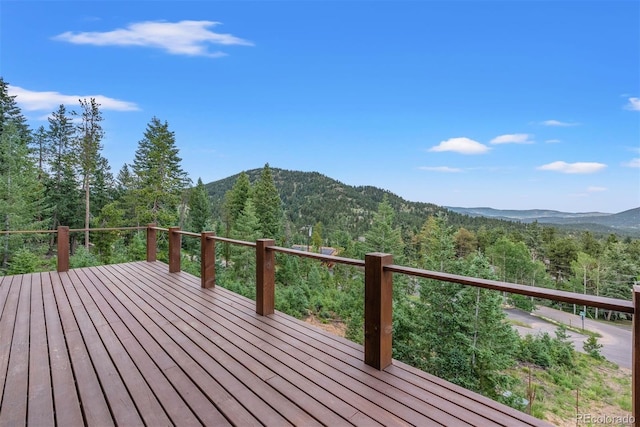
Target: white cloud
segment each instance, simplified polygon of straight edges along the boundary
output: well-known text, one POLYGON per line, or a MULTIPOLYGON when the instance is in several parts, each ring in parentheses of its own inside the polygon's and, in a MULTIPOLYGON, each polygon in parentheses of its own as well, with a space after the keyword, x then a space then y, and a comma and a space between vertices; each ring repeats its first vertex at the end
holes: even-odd
POLYGON ((490 150, 490 148, 474 140, 464 137, 456 137, 458 138, 453 138, 440 142, 440 144, 429 149, 432 152, 443 152, 450 151, 462 154, 482 154, 490 150))
POLYGON ((587 188, 587 192, 591 193, 598 192, 603 192, 609 190, 605 187, 597 186, 591 186, 587 188))
POLYGON ((626 109, 634 111, 640 111, 640 98, 635 97, 631 97, 629 98, 628 99, 628 103, 625 107, 626 109))
POLYGON ((519 144, 530 144, 535 142, 529 139, 533 135, 525 134, 506 134, 494 138, 489 142, 492 144, 508 144, 512 143, 519 144))
POLYGON ((562 161, 556 161, 539 167, 536 169, 541 170, 552 171, 569 174, 589 174, 598 172, 602 170, 608 166, 605 164, 593 162, 583 162, 569 163, 562 161))
POLYGON ((423 167, 419 167, 420 170, 430 171, 434 172, 453 173, 459 173, 463 171, 462 169, 458 168, 454 168, 446 166, 430 167, 425 166, 423 167))
POLYGON ((99 46, 141 46, 161 49, 171 54, 194 56, 221 57, 227 55, 221 51, 209 52, 209 45, 236 45, 253 46, 251 42, 234 36, 230 34, 223 34, 214 32, 209 29, 221 24, 219 22, 211 21, 202 21, 185 20, 177 22, 148 21, 133 23, 126 27, 104 32, 80 32, 74 33, 69 31, 58 35, 52 39, 78 44, 85 44, 99 46))
POLYGON ((635 158, 630 161, 622 164, 624 165, 622 166, 633 168, 640 168, 640 158, 635 158))
POLYGON ((557 120, 547 120, 540 123, 545 126, 558 127, 567 127, 576 126, 580 123, 574 122, 565 122, 557 120))
POLYGON ((54 111, 61 103, 70 106, 75 106, 79 105, 79 100, 94 98, 100 105, 101 110, 130 111, 136 111, 141 109, 134 103, 120 100, 100 95, 66 95, 53 91, 40 91, 42 92, 28 90, 17 86, 9 86, 8 91, 9 95, 16 96, 15 100, 25 111, 54 111))
POLYGON ((558 139, 548 139, 550 140, 546 140, 545 142, 551 144, 559 143, 562 141, 558 139))

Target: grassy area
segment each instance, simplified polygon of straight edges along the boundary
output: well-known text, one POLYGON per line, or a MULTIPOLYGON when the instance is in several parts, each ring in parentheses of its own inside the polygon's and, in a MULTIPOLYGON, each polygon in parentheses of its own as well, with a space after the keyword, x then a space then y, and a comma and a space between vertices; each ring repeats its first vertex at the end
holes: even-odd
POLYGON ((576 353, 576 365, 573 369, 561 368, 544 369, 536 366, 520 365, 510 373, 520 380, 520 385, 513 390, 516 395, 523 396, 532 402, 531 408, 525 409, 535 416, 561 426, 576 426, 576 414, 589 414, 593 417, 604 416, 622 417, 631 415, 631 372, 605 360, 597 360, 587 355, 576 353))

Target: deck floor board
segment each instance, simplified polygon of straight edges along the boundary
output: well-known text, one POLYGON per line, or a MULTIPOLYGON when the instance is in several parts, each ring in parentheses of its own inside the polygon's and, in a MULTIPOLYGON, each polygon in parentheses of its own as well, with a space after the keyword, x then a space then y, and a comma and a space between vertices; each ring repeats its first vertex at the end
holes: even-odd
POLYGON ((197 278, 186 273, 169 273, 167 265, 160 262, 136 262, 124 264, 76 269, 61 273, 52 272, 0 277, 0 425, 128 425, 256 425, 363 425, 544 426, 543 422, 396 361, 382 372, 364 364, 362 346, 318 329, 279 312, 267 317, 256 315, 254 302, 222 288, 201 289, 197 278))

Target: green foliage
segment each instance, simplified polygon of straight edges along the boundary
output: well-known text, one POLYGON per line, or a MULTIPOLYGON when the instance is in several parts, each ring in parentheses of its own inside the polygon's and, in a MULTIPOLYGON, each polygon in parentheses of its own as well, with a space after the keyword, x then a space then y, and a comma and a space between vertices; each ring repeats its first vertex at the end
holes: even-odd
POLYGON ((259 179, 254 185, 252 193, 252 197, 255 207, 256 215, 259 221, 261 234, 263 238, 272 238, 278 240, 282 240, 282 203, 277 189, 268 163, 263 168, 259 179))
MULTIPOLYGON (((254 242, 260 237, 259 222, 251 199, 247 199, 244 209, 238 218, 232 230, 232 238, 245 241, 254 242)), ((255 250, 246 247, 234 245, 231 250, 231 259, 232 267, 237 279, 248 281, 255 278, 255 250)))
POLYGON ((79 246, 69 260, 70 268, 76 268, 96 266, 101 264, 98 258, 83 246, 79 246))
POLYGON ((401 234, 401 229, 395 225, 395 214, 385 194, 385 196, 378 206, 378 210, 374 215, 371 227, 365 236, 365 242, 364 244, 365 252, 380 252, 394 255, 395 262, 399 262, 402 257, 404 245, 401 234))
POLYGON ((176 146, 174 132, 170 131, 167 122, 162 123, 158 118, 153 117, 148 125, 143 138, 138 144, 132 168, 136 176, 134 193, 137 200, 135 212, 138 224, 154 223, 161 225, 170 226, 178 223, 178 209, 183 191, 189 182, 187 175, 181 168, 181 159, 178 154, 179 150, 176 146))
POLYGON ((548 333, 544 333, 534 336, 530 334, 521 339, 517 356, 518 360, 529 363, 545 368, 557 367, 567 369, 572 369, 575 365, 575 351, 572 344, 568 340, 565 328, 559 327, 556 331, 556 337, 552 338, 548 333))
POLYGON ((211 205, 208 194, 201 179, 198 177, 197 185, 190 190, 189 201, 188 227, 190 231, 199 233, 208 230, 212 229, 213 220, 211 210, 211 205))
MULTIPOLYGON (((0 137, 0 221, 3 230, 23 230, 36 229, 43 225, 38 218, 42 211, 42 205, 41 201, 43 194, 42 187, 38 180, 38 172, 33 161, 29 156, 28 141, 22 140, 20 134, 18 126, 12 122, 6 122, 0 137)), ((18 235, 10 235, 6 234, 1 236, 0 252, 2 256, 0 268, 5 269, 12 252, 25 245, 24 238, 18 235)))
POLYGON ((9 267, 7 271, 7 275, 12 275, 32 273, 38 271, 39 260, 38 256, 26 248, 21 248, 16 251, 13 256, 10 262, 9 267))
POLYGON ((74 131, 72 120, 64 105, 60 105, 58 109, 52 113, 48 119, 49 127, 47 133, 48 151, 51 157, 49 166, 50 174, 46 181, 46 204, 52 207, 51 228, 55 229, 60 225, 65 225, 76 229, 82 225, 81 203, 80 184, 75 167, 77 160, 73 145, 74 131))
POLYGON ((419 265, 425 269, 446 272, 452 272, 455 261, 455 246, 452 228, 447 223, 447 217, 444 215, 429 216, 416 238, 417 252, 420 258, 419 265))
POLYGON ((308 314, 309 300, 308 293, 310 292, 306 286, 285 286, 285 287, 277 289, 276 296, 276 308, 288 314, 298 318, 304 317, 308 314))
POLYGON ((595 335, 589 335, 588 339, 584 342, 583 347, 584 351, 589 355, 594 358, 598 360, 605 360, 600 351, 603 345, 599 343, 595 335))

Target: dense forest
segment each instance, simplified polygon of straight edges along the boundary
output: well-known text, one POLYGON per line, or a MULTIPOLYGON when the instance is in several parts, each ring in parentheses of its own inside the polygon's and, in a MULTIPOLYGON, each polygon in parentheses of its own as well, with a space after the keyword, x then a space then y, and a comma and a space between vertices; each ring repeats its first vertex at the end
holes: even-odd
MULTIPOLYGON (((266 166, 213 183, 191 182, 181 164, 175 136, 167 121, 152 117, 138 143, 134 158, 114 175, 101 153, 104 136, 100 106, 94 99, 80 101, 75 107, 62 105, 48 117, 48 125, 32 131, 13 97, 8 95, 7 83, 0 78, 0 215, 3 231, 54 229, 61 224, 77 229, 138 226, 154 223, 164 227, 177 226, 194 233, 212 229, 219 235, 247 241, 268 237, 283 246, 302 244, 317 252, 323 245, 335 248, 341 256, 362 259, 369 251, 393 253, 394 263, 445 272, 630 300, 632 287, 640 278, 640 240, 627 236, 558 228, 554 226, 466 216, 432 204, 408 202, 391 193, 374 187, 350 187, 316 173, 284 171, 266 166)), ((518 363, 527 363, 553 370, 575 371, 577 356, 562 329, 553 338, 546 335, 521 339, 506 321, 503 308, 506 303, 530 311, 539 301, 430 280, 417 280, 394 276, 394 357, 470 389, 517 406, 517 396, 506 394, 515 380, 504 371, 518 363)), ((311 260, 278 255, 276 308, 300 318, 312 315, 325 320, 339 320, 347 324, 347 337, 360 343, 363 339, 363 272, 354 267, 325 265, 311 260)), ((144 232, 73 232, 71 267, 138 260, 144 256, 144 232)), ((28 234, 0 233, 1 274, 14 274, 53 269, 55 234, 37 232, 28 234)), ((255 295, 255 257, 248 248, 218 244, 218 284, 250 297, 255 295)), ((199 267, 197 241, 184 239, 184 269, 198 275, 199 267)), ((587 315, 612 321, 624 317, 619 313, 593 309, 587 315)), ((592 352, 597 357, 597 343, 592 352)))

